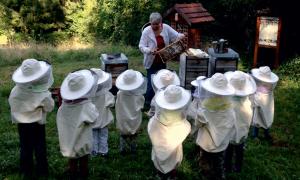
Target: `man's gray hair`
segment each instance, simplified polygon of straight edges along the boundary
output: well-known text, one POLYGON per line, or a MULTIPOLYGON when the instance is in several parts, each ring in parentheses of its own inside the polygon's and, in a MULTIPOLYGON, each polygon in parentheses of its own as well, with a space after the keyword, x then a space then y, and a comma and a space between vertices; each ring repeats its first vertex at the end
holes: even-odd
POLYGON ((162 22, 162 18, 161 14, 157 12, 153 12, 152 14, 151 12, 149 19, 150 23, 157 22, 162 22))

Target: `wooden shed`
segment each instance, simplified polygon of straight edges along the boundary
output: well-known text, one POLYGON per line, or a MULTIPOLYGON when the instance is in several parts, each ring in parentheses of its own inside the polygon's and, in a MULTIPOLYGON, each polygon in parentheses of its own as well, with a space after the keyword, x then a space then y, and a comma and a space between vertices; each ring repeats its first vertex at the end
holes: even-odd
POLYGON ((200 44, 201 28, 206 24, 210 22, 214 21, 214 19, 208 11, 203 7, 201 3, 190 3, 188 4, 176 4, 171 8, 164 14, 164 18, 168 20, 173 28, 179 32, 188 34, 188 47, 191 48, 200 48, 200 44))

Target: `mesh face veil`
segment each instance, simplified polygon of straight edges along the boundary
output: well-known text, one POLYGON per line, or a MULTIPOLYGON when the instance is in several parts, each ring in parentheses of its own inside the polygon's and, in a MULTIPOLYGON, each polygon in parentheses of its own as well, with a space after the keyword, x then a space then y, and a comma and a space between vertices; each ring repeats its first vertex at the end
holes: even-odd
POLYGON ((52 67, 50 67, 48 71, 44 76, 37 80, 29 83, 20 84, 16 84, 21 88, 29 91, 36 92, 43 92, 48 91, 48 90, 52 85, 54 81, 52 70, 52 67))
POLYGON ((110 73, 109 76, 108 80, 107 80, 104 82, 95 86, 97 86, 96 92, 96 96, 99 95, 100 95, 108 91, 112 88, 112 78, 110 73))
POLYGON ((275 88, 277 84, 278 83, 272 83, 274 84, 264 82, 254 77, 254 79, 256 83, 257 88, 256 92, 262 93, 264 94, 268 94, 272 93, 275 88))
MULTIPOLYGON (((225 111, 231 108, 232 106, 231 100, 231 96, 226 96, 218 95, 204 89, 205 88, 200 88, 200 90, 198 90, 198 96, 201 100, 201 108, 206 109, 210 111, 225 111)), ((202 83, 201 81, 200 85, 202 83)), ((201 86, 202 85, 198 86, 201 87, 201 86)))
POLYGON ((144 77, 143 76, 144 80, 141 86, 134 90, 126 91, 121 90, 124 92, 124 94, 129 95, 142 95, 146 93, 147 87, 147 79, 144 77))

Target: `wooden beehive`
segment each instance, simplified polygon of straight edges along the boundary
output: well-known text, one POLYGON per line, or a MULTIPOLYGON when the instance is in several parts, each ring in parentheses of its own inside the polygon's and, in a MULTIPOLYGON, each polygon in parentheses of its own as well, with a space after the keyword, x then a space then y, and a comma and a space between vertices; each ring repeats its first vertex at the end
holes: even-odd
POLYGON ((237 70, 238 62, 238 58, 217 58, 215 62, 214 73, 218 72, 220 73, 224 73, 228 71, 233 71, 237 70))
POLYGON ((164 16, 166 19, 170 21, 170 25, 177 31, 182 33, 186 33, 188 36, 188 47, 191 48, 200 48, 200 43, 201 27, 205 24, 214 21, 214 19, 208 11, 203 7, 201 3, 191 3, 187 4, 176 4, 165 13, 164 16))
POLYGON ((200 58, 195 56, 191 56, 181 55, 180 60, 180 70, 179 68, 180 85, 186 88, 187 89, 191 90, 192 88, 191 82, 197 78, 199 76, 208 76, 209 58, 209 56, 200 58))
POLYGON ((216 73, 218 72, 220 73, 224 73, 228 71, 234 71, 238 69, 239 54, 230 48, 227 49, 229 50, 225 53, 216 53, 213 48, 209 48, 208 50, 208 54, 209 54, 211 58, 210 61, 210 69, 209 76, 211 76, 216 73))
POLYGON ((113 81, 113 85, 115 81, 115 80, 118 76, 120 74, 126 70, 128 69, 128 59, 123 53, 120 53, 116 54, 101 54, 101 57, 100 57, 102 69, 103 70, 106 72, 111 73, 113 81))

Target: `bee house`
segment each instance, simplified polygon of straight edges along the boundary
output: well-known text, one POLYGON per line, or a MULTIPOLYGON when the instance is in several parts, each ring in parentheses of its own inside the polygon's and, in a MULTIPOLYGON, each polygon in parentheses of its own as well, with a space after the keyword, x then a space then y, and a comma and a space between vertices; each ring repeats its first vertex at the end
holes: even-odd
POLYGON ((200 46, 201 28, 206 24, 210 22, 214 21, 214 19, 208 11, 203 7, 201 3, 192 3, 186 4, 176 4, 171 8, 164 14, 164 18, 168 20, 170 23, 171 27, 175 29, 177 31, 182 33, 186 33, 188 37, 188 48, 200 48, 200 46))

